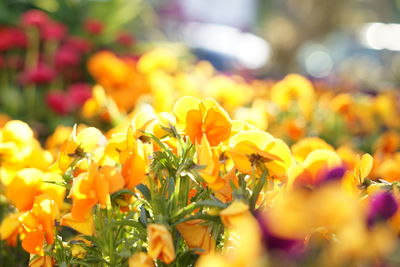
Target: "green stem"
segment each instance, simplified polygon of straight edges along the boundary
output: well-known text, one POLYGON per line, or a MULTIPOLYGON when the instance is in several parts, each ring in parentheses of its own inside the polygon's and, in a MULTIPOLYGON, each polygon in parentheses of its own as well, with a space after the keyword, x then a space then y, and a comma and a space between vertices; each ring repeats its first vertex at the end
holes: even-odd
POLYGON ((33 27, 28 27, 27 30, 27 34, 29 42, 28 51, 27 49, 26 56, 25 65, 25 69, 29 69, 33 68, 38 65, 37 64, 39 60, 39 32, 37 28, 33 27))

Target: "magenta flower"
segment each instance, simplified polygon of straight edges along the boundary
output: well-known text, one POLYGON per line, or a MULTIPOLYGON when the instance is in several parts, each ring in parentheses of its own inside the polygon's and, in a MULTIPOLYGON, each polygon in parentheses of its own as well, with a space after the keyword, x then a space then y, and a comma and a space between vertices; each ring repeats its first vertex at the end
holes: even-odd
POLYGON ((26 12, 22 15, 21 20, 22 25, 27 26, 32 26, 40 28, 47 24, 49 20, 48 16, 45 12, 38 10, 34 9, 26 12))

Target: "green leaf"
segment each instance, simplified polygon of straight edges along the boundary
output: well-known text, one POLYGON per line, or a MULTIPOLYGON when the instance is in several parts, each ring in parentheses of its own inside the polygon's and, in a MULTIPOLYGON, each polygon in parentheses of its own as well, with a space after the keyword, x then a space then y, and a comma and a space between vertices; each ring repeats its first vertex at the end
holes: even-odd
POLYGON ((126 219, 124 220, 113 221, 111 224, 117 226, 130 226, 136 228, 140 230, 143 230, 144 228, 143 224, 140 223, 136 221, 126 219))
POLYGON ((140 208, 140 215, 139 219, 141 223, 147 227, 147 214, 145 209, 143 205, 140 208))
POLYGON ((189 216, 181 219, 173 223, 171 226, 174 226, 184 222, 197 219, 201 219, 207 221, 211 221, 220 222, 220 217, 218 216, 214 216, 206 214, 194 214, 196 215, 189 216))
POLYGON ((251 211, 252 210, 254 210, 259 194, 261 191, 266 181, 266 179, 268 172, 269 171, 265 170, 259 179, 254 188, 251 196, 249 201, 251 211))
POLYGON ((115 200, 115 199, 124 194, 135 195, 133 191, 129 189, 122 189, 116 192, 111 195, 111 200, 115 200))
POLYGON ((145 198, 146 200, 151 201, 151 193, 149 189, 146 185, 142 184, 137 185, 136 187, 142 194, 145 198))

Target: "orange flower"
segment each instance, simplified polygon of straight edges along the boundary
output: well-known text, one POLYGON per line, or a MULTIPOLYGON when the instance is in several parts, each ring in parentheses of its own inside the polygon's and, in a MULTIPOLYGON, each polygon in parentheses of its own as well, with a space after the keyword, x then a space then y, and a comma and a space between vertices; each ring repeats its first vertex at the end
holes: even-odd
POLYGON ((43 194, 36 197, 32 210, 26 212, 19 217, 19 220, 24 229, 24 234, 22 238, 22 247, 27 251, 32 254, 43 255, 43 247, 45 239, 48 244, 54 244, 54 238, 55 220, 59 214, 59 210, 58 205, 48 196, 43 194))
POLYGON ((144 148, 144 144, 139 140, 135 140, 133 147, 127 158, 124 162, 122 168, 122 175, 125 180, 126 187, 130 189, 143 182, 145 178, 147 171, 148 165, 146 160, 144 148))
POLYGON ((35 200, 35 197, 41 194, 45 194, 51 197, 60 207, 64 201, 65 187, 50 182, 61 182, 62 178, 56 174, 48 173, 44 173, 37 169, 31 168, 27 168, 21 170, 16 173, 15 177, 11 180, 10 184, 6 188, 6 196, 10 201, 18 210, 22 211, 26 211, 31 209, 35 200))
POLYGON ((216 146, 229 138, 231 131, 231 122, 228 115, 215 100, 208 98, 202 101, 194 97, 187 96, 179 99, 174 105, 173 110, 177 118, 179 123, 181 123, 184 128, 184 132, 190 139, 193 144, 200 143, 203 135, 205 135, 211 146, 216 146))
POLYGON ((109 166, 98 167, 98 165, 93 163, 90 168, 89 171, 81 174, 73 180, 73 184, 68 198, 73 198, 73 204, 71 212, 73 218, 79 221, 83 221, 88 218, 91 208, 98 203, 104 208, 110 204, 109 194, 123 188, 124 182, 122 175, 113 167, 109 166))
POLYGON ((134 106, 139 96, 148 91, 148 87, 144 76, 138 73, 136 69, 136 63, 133 59, 116 57, 116 55, 108 51, 102 51, 93 55, 88 62, 88 69, 90 73, 99 84, 104 87, 107 94, 114 100, 118 107, 124 110, 129 110, 134 106))
MULTIPOLYGON (((127 133, 125 149, 120 153, 120 161, 122 164, 122 175, 125 180, 126 187, 130 189, 143 182, 148 172, 149 164, 149 156, 152 152, 152 145, 149 143, 143 142, 140 138, 142 134, 140 131, 130 126, 127 133)), ((142 125, 148 125, 148 122, 142 125)))
POLYGON ((129 259, 129 267, 154 267, 154 265, 153 261, 146 253, 142 252, 140 252, 133 254, 129 259))
POLYGON ((187 245, 192 249, 199 248, 203 250, 200 254, 207 253, 214 250, 215 246, 215 241, 212 236, 211 231, 211 226, 204 225, 204 221, 200 220, 191 220, 178 224, 176 227, 184 239, 187 245))
POLYGON ((158 259, 167 264, 172 263, 175 259, 175 251, 171 234, 168 230, 164 225, 156 224, 150 224, 147 226, 148 244, 148 254, 152 259, 158 259))
POLYGON ((0 127, 3 127, 9 120, 10 122, 10 117, 7 115, 3 113, 0 113, 0 127))
POLYGON ((254 167, 258 167, 264 163, 270 175, 282 179, 286 179, 287 171, 292 164, 293 158, 289 148, 282 140, 273 137, 273 136, 266 132, 254 130, 255 131, 244 131, 232 136, 229 143, 231 150, 232 158, 237 169, 244 173, 251 173, 254 167))

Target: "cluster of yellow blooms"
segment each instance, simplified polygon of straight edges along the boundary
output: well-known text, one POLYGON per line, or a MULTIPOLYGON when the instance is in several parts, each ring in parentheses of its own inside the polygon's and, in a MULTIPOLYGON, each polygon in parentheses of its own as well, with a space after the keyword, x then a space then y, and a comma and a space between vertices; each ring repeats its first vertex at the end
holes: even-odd
POLYGON ((400 125, 395 94, 387 92, 374 96, 315 90, 311 82, 298 75, 290 75, 278 82, 260 81, 246 81, 239 77, 216 74, 208 63, 200 63, 187 72, 179 72, 177 59, 164 51, 157 50, 144 55, 137 61, 121 59, 109 52, 102 52, 90 58, 89 69, 100 85, 94 88, 93 97, 86 102, 82 113, 87 117, 99 116, 117 123, 112 129, 103 132, 96 128, 82 125, 71 127, 59 126, 42 147, 26 123, 14 120, 4 121, 0 129, 0 171, 2 202, 6 201, 15 208, 3 220, 0 226, 0 238, 15 247, 20 239, 23 249, 31 254, 30 266, 51 266, 55 264, 67 266, 162 266, 169 264, 180 266, 304 266, 346 266, 354 264, 378 265, 396 263, 395 253, 399 248, 398 235, 400 228, 399 154, 400 136, 396 131, 400 125), (366 146, 372 155, 358 152, 366 146), (317 135, 336 142, 332 145, 317 135), (365 141, 369 135, 376 135, 373 140, 365 141))

